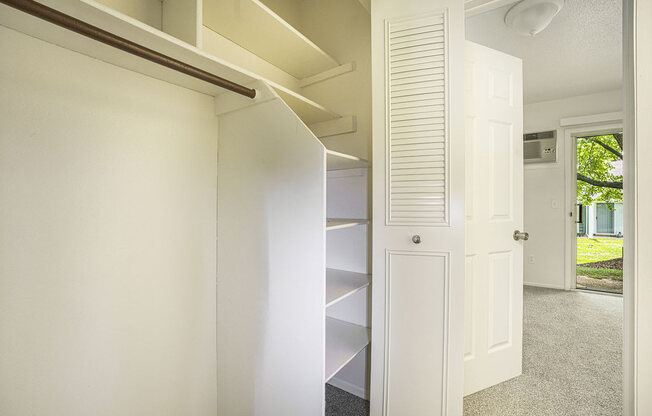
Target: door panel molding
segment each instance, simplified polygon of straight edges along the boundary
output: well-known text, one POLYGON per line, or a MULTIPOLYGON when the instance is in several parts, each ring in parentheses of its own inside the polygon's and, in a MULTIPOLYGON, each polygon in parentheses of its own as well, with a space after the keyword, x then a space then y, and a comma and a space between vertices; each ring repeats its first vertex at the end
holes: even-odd
MULTIPOLYGON (((431 396, 432 403, 440 402, 442 415, 446 414, 446 403, 448 384, 448 354, 450 319, 449 314, 450 292, 450 252, 391 250, 386 250, 385 299, 385 322, 384 355, 385 366, 384 381, 384 416, 391 415, 392 403, 390 397, 417 399, 414 403, 423 403, 425 397, 431 396), (405 347, 410 349, 409 355, 400 350, 395 356, 399 357, 398 375, 394 375, 397 388, 409 391, 409 394, 392 394, 392 342, 400 344, 398 348, 405 347), (440 396, 436 396, 432 389, 434 378, 438 373, 440 377, 440 396), (402 285, 408 285, 421 288, 418 294, 424 298, 415 299, 413 290, 402 285), (442 356, 429 360, 423 356, 438 351, 442 356), (404 330, 409 324, 420 333, 416 334, 404 330), (427 266, 422 260, 429 258, 438 260, 427 266), (428 284, 434 285, 429 289, 440 290, 440 293, 427 293, 428 284), (427 362, 441 364, 441 368, 429 368, 427 362), (430 338, 426 335, 429 327, 436 331, 430 338), (402 267, 408 268, 399 271, 393 276, 394 267, 402 267), (392 308, 393 300, 398 303, 397 308, 392 308), (405 279, 417 280, 406 284, 405 279), (399 320, 395 329, 393 319, 399 320), (409 265, 401 261, 409 258, 409 265), (422 325, 418 325, 419 320, 424 321, 422 325), (419 341, 414 342, 417 334, 419 341), (406 288, 410 292, 402 292, 406 288), (410 359, 404 360, 407 355, 410 359), (403 294, 407 295, 404 300, 403 294)), ((419 409, 411 409, 405 399, 397 406, 397 410, 406 414, 419 409)))
POLYGON ((464 348, 464 361, 474 360, 476 353, 476 338, 474 328, 476 324, 474 317, 476 304, 477 300, 475 294, 476 285, 475 278, 476 280, 477 256, 476 254, 466 255, 465 280, 465 292, 466 296, 470 301, 465 302, 465 334, 472 334, 468 337, 465 337, 464 348))
POLYGON ((513 186, 512 180, 513 174, 513 146, 514 142, 513 125, 491 120, 489 124, 490 135, 491 141, 489 158, 491 163, 491 184, 493 191, 490 195, 491 199, 492 215, 491 220, 512 220, 513 194, 512 190, 513 186), (507 160, 497 160, 501 156, 506 157, 507 160), (506 128, 507 131, 497 132, 501 128, 506 128), (497 198, 498 194, 502 198, 497 198))
POLYGON ((512 345, 513 310, 512 306, 513 300, 513 255, 512 251, 504 251, 500 252, 489 253, 489 293, 488 318, 489 326, 487 348, 489 354, 508 347, 512 345), (495 334, 497 328, 506 330, 504 336, 495 334), (506 295, 506 299, 499 298, 506 295))

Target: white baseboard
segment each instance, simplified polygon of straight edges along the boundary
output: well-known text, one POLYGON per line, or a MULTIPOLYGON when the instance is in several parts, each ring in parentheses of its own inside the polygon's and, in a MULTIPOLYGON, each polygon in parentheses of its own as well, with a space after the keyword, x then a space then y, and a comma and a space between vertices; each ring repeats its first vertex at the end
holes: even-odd
POLYGON ((525 282, 524 280, 523 285, 526 286, 540 287, 544 288, 555 289, 563 290, 566 289, 562 286, 549 284, 545 284, 532 282, 525 282))
POLYGON ((363 387, 358 386, 338 378, 334 377, 328 381, 328 383, 340 389, 366 400, 369 400, 369 394, 368 390, 363 387))

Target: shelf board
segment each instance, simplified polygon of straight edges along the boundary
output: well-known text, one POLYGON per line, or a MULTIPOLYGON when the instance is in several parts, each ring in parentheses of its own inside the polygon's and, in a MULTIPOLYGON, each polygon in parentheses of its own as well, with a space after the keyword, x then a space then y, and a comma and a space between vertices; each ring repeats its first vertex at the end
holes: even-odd
POLYGON ((364 168, 369 167, 369 162, 365 160, 358 157, 334 151, 326 149, 327 159, 327 171, 349 169, 364 168))
POLYGON ((329 110, 317 103, 295 92, 276 83, 266 80, 275 90, 277 93, 288 105, 306 125, 312 124, 335 119, 341 117, 340 115, 329 110))
POLYGON ((318 74, 329 69, 337 67, 339 63, 261 2, 257 0, 212 0, 203 2, 203 24, 265 60, 297 78, 302 79, 318 74))
MULTIPOLYGON (((40 3, 142 45, 231 81, 244 85, 252 84, 257 77, 238 68, 170 35, 95 2, 83 0, 41 0, 40 3)), ((180 73, 62 28, 5 5, 0 5, 0 24, 25 34, 105 62, 167 82, 214 96, 226 92, 225 89, 180 73)))
POLYGON ((302 120, 305 124, 321 126, 323 123, 327 123, 342 119, 346 120, 349 118, 344 118, 319 104, 303 96, 296 91, 299 89, 298 80, 267 62, 206 26, 202 26, 202 36, 203 40, 202 49, 209 53, 233 63, 256 73, 255 77, 264 81, 272 87, 276 92, 302 120))
POLYGON ((334 230, 352 227, 360 225, 368 224, 370 220, 364 219, 343 219, 337 218, 339 219, 327 218, 327 223, 326 230, 334 230))
POLYGON ((326 317, 326 327, 325 382, 327 382, 369 344, 370 340, 370 329, 343 321, 328 317, 326 317))
POLYGON ((342 270, 334 269, 326 269, 326 308, 369 286, 370 282, 370 275, 342 270))

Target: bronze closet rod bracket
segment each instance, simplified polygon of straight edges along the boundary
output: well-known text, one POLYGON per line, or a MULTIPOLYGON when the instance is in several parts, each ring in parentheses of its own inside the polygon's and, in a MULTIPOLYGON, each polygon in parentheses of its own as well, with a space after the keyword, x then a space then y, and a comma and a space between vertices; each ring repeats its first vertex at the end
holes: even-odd
POLYGON ((256 91, 203 70, 138 44, 92 25, 32 0, 0 0, 0 2, 31 15, 100 42, 182 73, 215 85, 250 98, 255 98, 256 91))

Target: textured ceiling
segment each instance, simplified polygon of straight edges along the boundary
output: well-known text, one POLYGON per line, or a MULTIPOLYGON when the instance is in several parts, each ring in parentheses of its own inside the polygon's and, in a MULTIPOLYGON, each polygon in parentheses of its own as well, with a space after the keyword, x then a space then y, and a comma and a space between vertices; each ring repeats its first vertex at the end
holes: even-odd
POLYGON ((506 27, 504 23, 504 16, 510 5, 492 11, 467 18, 466 35, 468 40, 505 52, 523 59, 524 81, 524 103, 538 102, 573 96, 620 89, 622 82, 622 29, 621 0, 566 0, 566 4, 547 29, 533 37, 522 36, 506 27))

